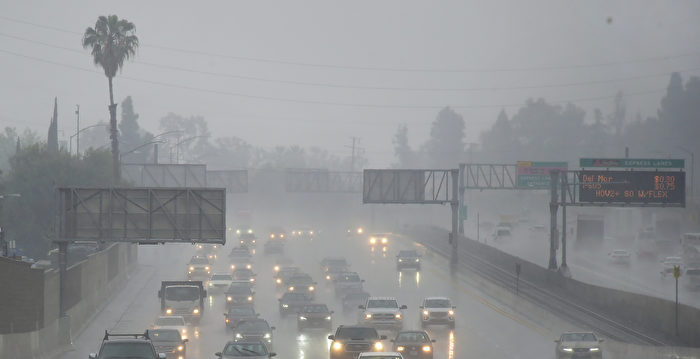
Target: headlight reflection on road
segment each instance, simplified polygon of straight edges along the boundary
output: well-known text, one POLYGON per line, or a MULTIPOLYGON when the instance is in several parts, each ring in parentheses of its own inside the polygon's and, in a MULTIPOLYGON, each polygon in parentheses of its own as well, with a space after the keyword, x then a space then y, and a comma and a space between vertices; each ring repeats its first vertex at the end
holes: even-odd
POLYGON ((400 289, 402 285, 402 273, 403 272, 399 271, 398 276, 398 285, 400 289))
POLYGON ((451 330, 449 334, 448 345, 448 359, 454 359, 454 351, 455 341, 454 330, 451 330))
POLYGON ((416 276, 415 276, 417 288, 418 287, 420 286, 420 272, 418 271, 416 271, 416 276))

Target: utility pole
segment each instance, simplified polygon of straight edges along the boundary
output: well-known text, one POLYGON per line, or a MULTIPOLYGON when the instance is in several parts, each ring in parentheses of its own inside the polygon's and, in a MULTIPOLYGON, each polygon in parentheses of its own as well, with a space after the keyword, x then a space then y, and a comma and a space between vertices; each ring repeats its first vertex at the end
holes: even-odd
POLYGON ((357 153, 359 154, 360 147, 355 145, 358 145, 360 141, 360 138, 354 137, 355 136, 351 137, 352 142, 352 146, 346 146, 344 147, 349 148, 352 150, 351 161, 351 167, 350 171, 354 173, 355 167, 356 152, 357 153))
POLYGON ((76 153, 79 160, 80 157, 79 136, 80 128, 80 106, 76 104, 76 112, 75 110, 76 118, 76 153))
POLYGON ((559 236, 558 238, 557 223, 556 224, 558 205, 557 185, 559 181, 559 171, 550 171, 551 180, 550 199, 550 249, 548 269, 555 270, 558 268, 556 258, 556 254, 559 236))

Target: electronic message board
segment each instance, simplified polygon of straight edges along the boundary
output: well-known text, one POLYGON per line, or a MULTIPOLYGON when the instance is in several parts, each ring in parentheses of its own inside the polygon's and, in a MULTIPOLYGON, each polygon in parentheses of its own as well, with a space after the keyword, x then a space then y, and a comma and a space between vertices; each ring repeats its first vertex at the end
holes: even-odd
POLYGON ((617 171, 583 170, 579 172, 579 202, 606 203, 645 204, 647 203, 685 206, 685 172, 675 171, 617 171))

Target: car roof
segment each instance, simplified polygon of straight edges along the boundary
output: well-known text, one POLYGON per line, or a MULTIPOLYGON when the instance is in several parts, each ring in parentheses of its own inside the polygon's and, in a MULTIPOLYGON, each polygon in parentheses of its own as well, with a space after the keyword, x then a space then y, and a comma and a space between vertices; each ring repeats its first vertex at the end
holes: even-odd
POLYGON ((158 316, 157 319, 170 318, 177 318, 185 320, 183 316, 170 315, 166 315, 168 316, 158 316))
POLYGON ((423 300, 446 300, 450 301, 451 300, 447 297, 439 297, 435 296, 437 297, 427 297, 423 300))
POLYGON ((396 297, 385 297, 371 296, 373 297, 369 297, 368 300, 397 300, 396 297))

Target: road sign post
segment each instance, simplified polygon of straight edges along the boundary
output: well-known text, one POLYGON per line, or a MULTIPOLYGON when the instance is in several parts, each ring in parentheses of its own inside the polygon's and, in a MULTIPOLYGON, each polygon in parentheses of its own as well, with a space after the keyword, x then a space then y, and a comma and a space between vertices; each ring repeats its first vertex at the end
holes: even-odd
POLYGON ((680 275, 680 266, 678 265, 674 265, 673 272, 673 273, 675 280, 675 333, 677 337, 679 335, 678 322, 679 317, 678 308, 679 304, 678 293, 678 279, 680 275))

